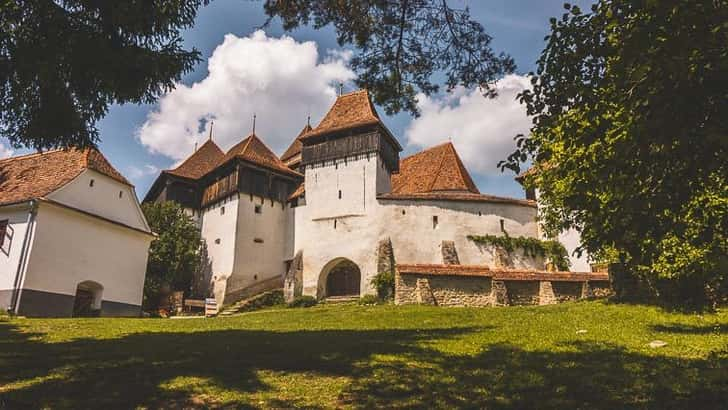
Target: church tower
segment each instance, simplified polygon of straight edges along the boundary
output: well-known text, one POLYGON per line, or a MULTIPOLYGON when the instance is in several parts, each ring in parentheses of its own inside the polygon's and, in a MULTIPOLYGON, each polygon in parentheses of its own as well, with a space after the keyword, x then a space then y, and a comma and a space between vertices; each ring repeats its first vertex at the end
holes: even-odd
POLYGON ((312 219, 335 218, 366 214, 376 203, 377 195, 388 193, 391 188, 391 174, 399 171, 399 152, 403 149, 396 139, 381 121, 371 101, 367 90, 361 90, 339 96, 329 111, 318 126, 301 137, 301 170, 305 175, 305 203, 312 219))

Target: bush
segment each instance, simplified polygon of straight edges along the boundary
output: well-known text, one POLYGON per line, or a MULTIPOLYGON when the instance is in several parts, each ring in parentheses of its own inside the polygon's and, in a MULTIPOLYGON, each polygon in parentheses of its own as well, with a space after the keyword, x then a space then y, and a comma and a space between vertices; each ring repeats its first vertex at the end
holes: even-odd
POLYGON ((246 304, 239 309, 239 312, 244 312, 256 310, 268 307, 277 306, 283 305, 285 303, 283 294, 283 290, 274 290, 267 292, 263 293, 255 297, 250 299, 246 304))
POLYGON ((388 272, 381 272, 374 276, 371 283, 375 288, 378 296, 380 300, 389 300, 393 299, 395 290, 395 277, 393 272, 386 271, 388 272))
POLYGON ((318 302, 317 299, 311 296, 298 296, 292 301, 288 304, 288 307, 293 308, 303 308, 315 306, 318 302))
POLYGON ((381 302, 380 298, 376 295, 370 294, 368 294, 361 297, 358 302, 361 305, 375 305, 381 302))

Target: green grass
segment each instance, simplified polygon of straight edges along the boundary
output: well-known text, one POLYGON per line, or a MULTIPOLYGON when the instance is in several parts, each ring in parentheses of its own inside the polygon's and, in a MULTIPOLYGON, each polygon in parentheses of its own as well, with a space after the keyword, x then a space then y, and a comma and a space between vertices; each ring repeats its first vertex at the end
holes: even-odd
POLYGON ((268 309, 226 318, 170 320, 160 319, 0 319, 0 408, 50 408, 219 407, 363 407, 588 408, 596 409, 635 408, 724 408, 728 402, 728 312, 700 315, 669 313, 654 307, 612 304, 596 301, 543 307, 453 308, 340 305, 326 305, 305 309, 268 309), (646 345, 655 338, 669 343, 665 348, 651 349, 646 345))

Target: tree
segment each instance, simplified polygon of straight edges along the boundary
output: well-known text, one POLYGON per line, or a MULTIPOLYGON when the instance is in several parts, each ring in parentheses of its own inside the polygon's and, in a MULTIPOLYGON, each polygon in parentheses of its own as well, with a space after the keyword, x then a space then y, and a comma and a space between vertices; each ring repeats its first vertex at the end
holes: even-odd
POLYGON ((200 60, 198 50, 187 51, 181 47, 180 30, 192 25, 198 8, 209 0, 163 0, 147 1, 125 0, 103 1, 77 0, 8 0, 0 3, 0 132, 16 147, 26 146, 38 149, 72 146, 83 147, 95 145, 99 140, 95 122, 105 115, 111 103, 152 103, 163 92, 168 90, 200 60))
POLYGON ((159 236, 151 243, 148 260, 144 291, 144 304, 148 307, 155 307, 165 289, 180 291, 189 291, 192 285, 193 277, 202 262, 200 253, 202 243, 200 231, 195 223, 178 204, 169 201, 157 203, 146 203, 141 206, 151 229, 159 236))
POLYGON ((612 253, 661 300, 692 306, 716 303, 728 295, 728 4, 725 0, 675 0, 659 1, 601 0, 587 13, 566 3, 563 18, 551 20, 551 32, 532 78, 533 89, 520 95, 534 121, 529 136, 519 136, 516 151, 500 166, 518 171, 522 161, 533 160, 538 170, 526 182, 539 189, 545 227, 553 234, 569 227, 581 230, 582 248, 594 254, 612 253))
POLYGON ((277 16, 281 19, 285 30, 289 30, 312 23, 317 30, 330 24, 335 28, 339 46, 354 45, 359 51, 350 62, 358 77, 356 81, 358 86, 369 89, 375 102, 383 107, 389 115, 404 110, 419 116, 416 97, 418 92, 430 95, 441 89, 433 78, 441 78, 449 91, 459 85, 466 87, 480 86, 485 96, 496 96, 492 84, 500 77, 515 70, 514 60, 507 55, 495 53, 490 47, 491 39, 480 23, 471 19, 469 9, 454 9, 443 0, 267 0, 264 7, 270 21, 277 16))

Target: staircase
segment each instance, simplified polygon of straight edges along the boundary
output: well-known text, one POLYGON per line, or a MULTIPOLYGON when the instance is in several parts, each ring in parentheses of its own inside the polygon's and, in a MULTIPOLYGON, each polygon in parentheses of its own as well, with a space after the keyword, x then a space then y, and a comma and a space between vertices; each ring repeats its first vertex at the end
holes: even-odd
POLYGON ((223 308, 223 310, 219 312, 217 316, 221 317, 230 316, 236 314, 255 310, 284 303, 283 294, 283 289, 280 288, 261 293, 238 301, 223 308))
POLYGON ((360 295, 345 295, 343 296, 332 296, 326 297, 325 302, 328 303, 349 303, 356 302, 360 299, 360 295))

